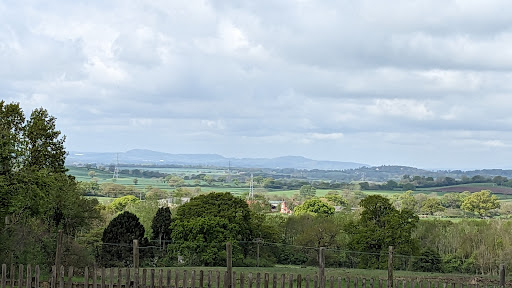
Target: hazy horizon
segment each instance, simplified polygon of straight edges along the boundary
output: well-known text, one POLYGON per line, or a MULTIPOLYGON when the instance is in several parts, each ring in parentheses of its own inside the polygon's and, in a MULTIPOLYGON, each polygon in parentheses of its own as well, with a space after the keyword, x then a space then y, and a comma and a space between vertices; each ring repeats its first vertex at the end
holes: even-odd
MULTIPOLYGON (((469 171, 476 170, 495 169, 512 170, 512 168, 508 167, 468 167, 464 168, 458 167, 423 167, 417 166, 405 165, 398 163, 364 163, 360 161, 348 161, 340 160, 322 159, 318 159, 306 157, 302 155, 283 155, 272 157, 230 157, 223 155, 219 153, 177 153, 153 150, 149 149, 139 148, 136 148, 125 151, 68 151, 70 155, 76 153, 84 154, 91 153, 100 153, 111 154, 112 158, 110 163, 115 163, 116 159, 116 155, 120 154, 121 156, 119 159, 120 163, 123 163, 122 154, 134 150, 145 150, 155 152, 172 154, 185 155, 217 155, 229 159, 271 159, 283 157, 304 157, 304 158, 316 161, 330 161, 345 162, 356 163, 361 164, 368 167, 389 166, 406 166, 421 169, 432 171, 445 170, 454 170, 469 171)), ((266 168, 272 168, 271 166, 266 168)), ((79 156, 79 154, 74 154, 79 156)))

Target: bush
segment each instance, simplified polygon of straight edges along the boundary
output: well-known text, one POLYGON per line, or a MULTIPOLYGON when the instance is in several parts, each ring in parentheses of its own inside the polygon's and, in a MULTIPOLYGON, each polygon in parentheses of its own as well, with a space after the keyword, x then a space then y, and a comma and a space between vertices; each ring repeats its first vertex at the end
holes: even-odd
POLYGON ((420 256, 413 261, 413 271, 430 272, 443 272, 442 261, 440 254, 436 251, 430 248, 422 250, 420 256))

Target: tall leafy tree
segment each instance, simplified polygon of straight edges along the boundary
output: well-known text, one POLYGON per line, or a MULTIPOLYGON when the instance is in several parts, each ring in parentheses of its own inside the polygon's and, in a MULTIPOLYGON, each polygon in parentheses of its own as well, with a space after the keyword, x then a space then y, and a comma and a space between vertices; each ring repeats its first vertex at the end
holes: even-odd
POLYGON ((310 185, 302 185, 299 191, 299 195, 303 197, 308 198, 315 197, 316 195, 316 188, 310 185))
POLYGON ((229 193, 213 193, 201 195, 192 198, 189 202, 182 205, 177 209, 176 214, 171 225, 172 232, 171 236, 175 244, 174 249, 169 256, 174 257, 181 254, 189 264, 202 265, 222 265, 225 260, 225 243, 230 240, 233 244, 233 257, 234 261, 242 257, 238 241, 246 241, 252 239, 253 235, 253 229, 251 212, 247 203, 242 199, 235 197, 229 193))
POLYGON ((418 216, 411 211, 406 209, 399 211, 393 207, 388 198, 378 195, 370 195, 361 201, 359 205, 363 208, 360 219, 347 225, 346 230, 353 235, 347 246, 352 250, 356 250, 364 253, 359 258, 361 267, 369 267, 376 268, 386 266, 387 252, 389 246, 394 246, 395 251, 400 254, 407 255, 411 255, 416 253, 418 249, 417 241, 413 239, 412 234, 419 220, 418 216))
POLYGON ((23 147, 24 143, 23 138, 23 134, 25 118, 23 112, 18 103, 6 104, 2 99, 0 102, 0 176, 4 176, 10 173, 18 166, 23 154, 23 147))
POLYGON ((445 210, 441 203, 441 200, 437 198, 427 198, 423 203, 421 208, 421 212, 431 215, 434 215, 434 213, 439 212, 441 212, 445 210))
POLYGON ((498 200, 499 199, 488 190, 481 190, 483 191, 473 193, 465 198, 462 203, 461 209, 465 211, 477 214, 481 217, 487 216, 490 210, 496 209, 500 207, 498 200))
POLYGON ((56 129, 56 118, 48 114, 47 110, 40 108, 34 110, 26 124, 25 131, 25 135, 27 143, 26 151, 27 155, 25 159, 25 167, 32 169, 47 169, 52 172, 61 173, 67 171, 64 165, 65 161, 66 153, 64 146, 65 136, 61 136, 61 132, 56 129))
POLYGON ((408 210, 412 211, 416 211, 418 205, 418 201, 415 198, 412 190, 408 190, 408 191, 402 193, 399 198, 400 200, 400 206, 401 210, 407 209, 408 210))

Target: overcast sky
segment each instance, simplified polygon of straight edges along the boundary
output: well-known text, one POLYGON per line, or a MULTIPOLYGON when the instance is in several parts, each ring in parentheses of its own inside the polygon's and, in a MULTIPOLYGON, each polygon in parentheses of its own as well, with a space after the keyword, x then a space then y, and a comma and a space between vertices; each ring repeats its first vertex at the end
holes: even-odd
POLYGON ((214 153, 229 157, 270 157, 297 155, 319 160, 353 161, 372 165, 397 164, 433 169, 512 168, 512 2, 507 0, 343 1, 274 0, 198 1, 194 0, 136 1, 46 1, 0 0, 0 93, 3 100, 19 102, 26 112, 42 106, 56 117, 58 128, 67 136, 66 147, 72 151, 120 152, 140 148, 172 153, 214 153))

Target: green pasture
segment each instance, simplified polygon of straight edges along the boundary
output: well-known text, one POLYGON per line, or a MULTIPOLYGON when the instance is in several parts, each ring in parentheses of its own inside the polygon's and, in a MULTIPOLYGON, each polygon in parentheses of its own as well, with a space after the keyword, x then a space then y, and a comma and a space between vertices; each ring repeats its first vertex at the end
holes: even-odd
MULTIPOLYGON (((165 191, 173 191, 175 187, 171 187, 160 179, 156 178, 141 178, 121 174, 115 181, 112 177, 112 173, 101 170, 93 169, 88 169, 84 167, 76 167, 70 166, 67 174, 73 175, 78 181, 90 182, 92 178, 88 175, 89 171, 95 171, 98 184, 107 183, 115 183, 123 185, 132 186, 142 191, 149 186, 161 189, 165 191), (132 181, 137 178, 138 182, 136 185, 132 181)), ((213 186, 200 186, 201 193, 220 192, 229 192, 238 196, 249 193, 249 187, 240 185, 236 186, 225 183, 213 183, 213 186)), ((141 170, 157 170, 161 172, 179 174, 188 174, 186 175, 205 173, 225 175, 225 171, 217 169, 177 168, 141 168, 141 170)), ((295 195, 299 194, 299 190, 278 190, 266 189, 259 187, 255 187, 255 192, 263 194, 267 196, 274 197, 291 198, 295 195)), ((441 197, 447 193, 454 193, 452 192, 437 192, 432 189, 461 186, 471 186, 478 187, 488 185, 493 185, 493 183, 474 183, 470 184, 465 184, 441 187, 423 188, 414 191, 414 194, 424 193, 428 195, 433 194, 441 197)), ((362 192, 368 195, 378 195, 389 196, 402 194, 405 191, 395 190, 366 190, 362 192)), ((502 194, 494 194, 503 202, 508 202, 512 201, 512 195, 502 194)), ((197 186, 193 180, 186 180, 183 188, 195 189, 197 186)), ((330 191, 334 189, 317 189, 316 196, 323 197, 330 191)), ((133 169, 133 167, 120 167, 124 169, 130 168, 133 169)), ((207 185, 202 180, 200 185, 207 185)), ((99 198, 100 202, 108 200, 99 198)), ((341 190, 334 190, 339 192, 341 190)))

